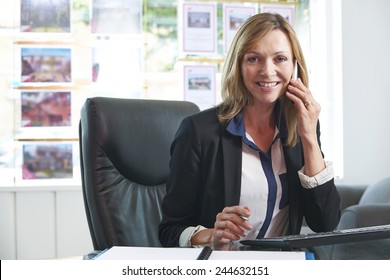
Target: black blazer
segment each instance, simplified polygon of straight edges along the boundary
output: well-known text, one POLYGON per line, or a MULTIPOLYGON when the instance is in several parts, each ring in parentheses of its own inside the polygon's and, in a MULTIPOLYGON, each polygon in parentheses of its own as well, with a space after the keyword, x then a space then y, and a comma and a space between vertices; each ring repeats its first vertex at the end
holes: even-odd
MULTIPOLYGON (((162 204, 163 218, 159 227, 159 236, 162 246, 178 246, 180 234, 186 227, 201 225, 210 228, 214 227, 216 216, 225 206, 239 205, 241 181, 242 139, 229 133, 224 126, 219 123, 217 115, 217 108, 212 108, 188 117, 181 123, 171 147, 170 176, 167 183, 167 192, 162 204)), ((304 164, 302 147, 300 142, 293 148, 284 148, 284 154, 287 172, 289 204, 289 228, 290 234, 298 234, 301 228, 304 215, 311 230, 318 232, 332 230, 337 226, 340 215, 340 199, 333 179, 325 184, 309 190, 302 187, 297 172, 304 164)), ((319 125, 317 132, 319 142, 319 125)))

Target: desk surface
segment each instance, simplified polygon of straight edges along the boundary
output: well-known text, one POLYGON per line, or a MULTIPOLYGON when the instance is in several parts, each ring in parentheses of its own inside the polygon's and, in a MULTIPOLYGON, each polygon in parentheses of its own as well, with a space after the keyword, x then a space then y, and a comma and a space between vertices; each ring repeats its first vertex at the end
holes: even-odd
MULTIPOLYGON (((347 243, 334 245, 320 246, 307 249, 307 251, 313 253, 315 259, 324 260, 390 260, 390 238, 388 239, 374 240, 368 241, 347 243)), ((249 246, 245 246, 237 242, 230 242, 228 243, 206 244, 215 251, 251 251, 266 250, 249 246)), ((84 256, 81 259, 88 260, 92 259, 101 252, 99 251, 94 251, 84 256)), ((266 248, 267 251, 281 251, 281 249, 266 248)), ((199 248, 204 246, 195 246, 199 248)))
POLYGON ((114 246, 107 250, 103 251, 94 258, 97 260, 207 260, 205 259, 214 260, 300 260, 313 259, 313 254, 303 251, 259 250, 240 250, 233 244, 224 244, 228 246, 221 245, 213 246, 214 250, 210 246, 200 247, 202 246, 180 248, 176 247, 162 248, 164 247, 146 247, 124 246, 114 246))
MULTIPOLYGON (((384 239, 348 243, 307 248, 307 251, 314 254, 315 259, 324 260, 390 260, 390 238, 384 239)), ((208 245, 214 250, 238 250, 242 251, 259 250, 259 248, 247 246, 244 246, 237 242, 230 242, 232 243, 220 244, 214 244, 208 245)), ((267 250, 281 250, 279 249, 271 249, 267 248, 267 250)))

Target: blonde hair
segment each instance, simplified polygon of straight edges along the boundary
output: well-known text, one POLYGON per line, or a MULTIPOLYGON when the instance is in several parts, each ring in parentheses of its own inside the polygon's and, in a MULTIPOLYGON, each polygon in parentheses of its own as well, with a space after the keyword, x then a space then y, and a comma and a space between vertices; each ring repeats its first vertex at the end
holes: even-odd
MULTIPOLYGON (((252 104, 252 96, 246 87, 243 80, 241 66, 244 55, 249 51, 254 49, 258 41, 271 31, 276 30, 280 30, 286 34, 291 44, 294 59, 297 63, 298 71, 298 76, 307 87, 308 85, 308 78, 305 60, 302 52, 301 47, 295 32, 287 20, 280 15, 268 13, 261 13, 253 16, 243 23, 237 32, 232 42, 223 67, 222 74, 221 94, 223 100, 219 107, 219 119, 222 124, 225 124, 233 118, 247 105, 252 104)), ((298 141, 297 124, 297 118, 295 109, 291 101, 284 95, 280 96, 281 110, 281 114, 285 119, 288 133, 284 145, 291 147, 296 145, 298 141)))

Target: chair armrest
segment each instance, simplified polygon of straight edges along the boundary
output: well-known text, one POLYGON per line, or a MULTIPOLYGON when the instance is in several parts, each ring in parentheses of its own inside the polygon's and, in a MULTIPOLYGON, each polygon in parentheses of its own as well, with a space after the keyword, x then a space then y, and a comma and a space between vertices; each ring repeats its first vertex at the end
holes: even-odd
POLYGON ((362 196, 366 189, 367 189, 368 185, 337 185, 337 189, 339 193, 340 197, 340 206, 341 210, 343 210, 350 206, 358 204, 362 196))
POLYGON ((337 228, 340 229, 344 229, 362 227, 381 225, 390 224, 390 204, 376 204, 353 205, 347 208, 342 211, 340 221, 337 228))
MULTIPOLYGON (((390 255, 390 251, 388 250, 390 243, 390 238, 383 239, 361 242, 354 242, 350 243, 320 246, 315 247, 312 249, 317 259, 330 260, 328 259, 339 260, 370 259, 374 260, 379 259, 389 259, 390 255)), ((342 211, 341 218, 337 229, 345 229, 370 226, 390 224, 390 204, 367 204, 363 205, 355 205, 348 207, 342 211)))

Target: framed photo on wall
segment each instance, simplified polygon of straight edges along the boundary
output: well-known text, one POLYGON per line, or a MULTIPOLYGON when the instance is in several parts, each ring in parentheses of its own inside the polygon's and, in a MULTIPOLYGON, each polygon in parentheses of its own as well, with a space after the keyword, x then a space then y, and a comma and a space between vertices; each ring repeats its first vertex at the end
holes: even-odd
POLYGON ((92 0, 92 17, 90 21, 91 29, 91 33, 104 34, 140 34, 142 30, 142 0, 92 0))
POLYGON ((37 141, 21 140, 16 142, 15 149, 15 166, 16 170, 14 179, 16 184, 22 186, 63 186, 78 185, 80 176, 79 151, 78 141, 74 140, 58 139, 42 139, 37 141))
POLYGON ((55 33, 69 33, 71 30, 71 0, 41 1, 43 0, 20 0, 20 32, 32 32, 55 33))
POLYGON ((40 143, 33 142, 35 143, 24 143, 22 147, 22 180, 56 179, 73 179, 73 143, 54 142, 40 143))
POLYGON ((72 83, 72 51, 70 47, 37 47, 22 47, 20 51, 21 73, 21 83, 54 83, 56 84, 61 83, 72 83))
POLYGON ((71 110, 72 112, 71 103, 71 91, 21 91, 21 127, 69 127, 72 125, 71 118, 72 120, 71 110))

